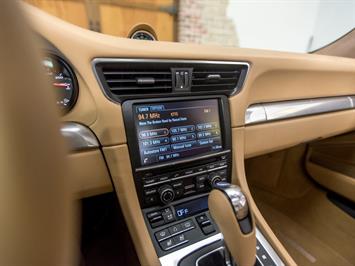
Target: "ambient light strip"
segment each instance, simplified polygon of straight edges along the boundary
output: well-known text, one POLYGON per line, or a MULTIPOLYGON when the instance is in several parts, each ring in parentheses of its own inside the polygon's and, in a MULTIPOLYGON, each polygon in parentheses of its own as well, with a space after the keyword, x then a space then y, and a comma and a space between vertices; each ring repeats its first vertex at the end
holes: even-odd
POLYGON ((94 133, 87 127, 78 123, 70 122, 66 122, 61 125, 61 129, 60 130, 61 134, 67 142, 71 151, 79 151, 97 148, 99 147, 99 143, 94 133))
POLYGON ((285 101, 281 102, 267 103, 253 104, 247 108, 245 116, 245 124, 247 125, 259 123, 262 123, 280 120, 300 117, 326 113, 351 109, 355 109, 355 96, 341 96, 337 97, 332 97, 311 99, 297 100, 285 101))

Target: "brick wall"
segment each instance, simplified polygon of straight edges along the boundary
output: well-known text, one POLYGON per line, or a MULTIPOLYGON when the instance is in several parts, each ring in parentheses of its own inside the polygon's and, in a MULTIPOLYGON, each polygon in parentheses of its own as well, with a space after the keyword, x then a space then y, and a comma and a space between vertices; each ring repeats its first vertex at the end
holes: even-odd
POLYGON ((238 46, 238 42, 237 33, 233 21, 227 17, 227 8, 229 0, 179 0, 178 26, 178 41, 188 43, 214 44, 232 46, 238 46))

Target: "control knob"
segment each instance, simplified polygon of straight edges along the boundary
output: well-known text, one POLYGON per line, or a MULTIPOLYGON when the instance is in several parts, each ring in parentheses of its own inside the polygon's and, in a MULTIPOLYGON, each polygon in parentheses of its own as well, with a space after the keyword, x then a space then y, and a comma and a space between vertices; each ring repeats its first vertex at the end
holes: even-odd
POLYGON ((217 183, 222 181, 222 177, 220 175, 216 174, 210 174, 208 177, 208 181, 209 185, 213 188, 217 183))
POLYGON ((164 185, 158 189, 159 196, 162 203, 167 204, 173 201, 175 196, 175 193, 173 189, 170 185, 164 185))

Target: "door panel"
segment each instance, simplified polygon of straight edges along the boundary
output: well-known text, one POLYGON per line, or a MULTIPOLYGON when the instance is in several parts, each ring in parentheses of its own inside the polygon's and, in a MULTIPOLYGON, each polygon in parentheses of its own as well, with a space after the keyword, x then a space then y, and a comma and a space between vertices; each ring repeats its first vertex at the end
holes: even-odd
POLYGON ((337 193, 355 202, 355 132, 320 141, 310 145, 308 152, 306 163, 307 171, 314 180, 328 189, 337 193))

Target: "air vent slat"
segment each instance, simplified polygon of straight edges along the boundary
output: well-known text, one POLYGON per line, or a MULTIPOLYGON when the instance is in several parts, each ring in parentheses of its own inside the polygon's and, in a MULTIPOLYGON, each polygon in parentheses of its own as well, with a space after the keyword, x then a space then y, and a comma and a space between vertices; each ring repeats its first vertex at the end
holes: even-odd
POLYGON ((241 71, 242 69, 240 65, 217 64, 215 65, 200 65, 194 68, 192 78, 192 82, 191 91, 194 92, 201 91, 206 92, 206 91, 210 92, 229 91, 230 94, 234 92, 237 88, 239 79, 241 75, 241 71))
MULTIPOLYGON (((107 79, 107 83, 137 83, 137 79, 107 79)), ((155 83, 160 82, 171 82, 171 79, 162 79, 156 78, 154 79, 155 83)))
POLYGON ((228 83, 216 84, 210 83, 212 84, 198 84, 194 85, 194 84, 191 86, 196 87, 210 87, 214 86, 212 87, 219 86, 232 86, 236 84, 234 83, 228 83))
POLYGON ((171 86, 163 86, 145 87, 141 87, 135 86, 137 87, 124 87, 126 88, 118 87, 111 87, 110 90, 113 91, 134 91, 136 90, 143 91, 158 90, 165 89, 163 90, 171 88, 171 86))
POLYGON ((171 75, 171 72, 152 72, 146 71, 148 72, 142 71, 103 71, 103 74, 106 75, 143 75, 141 74, 150 75, 171 75))

